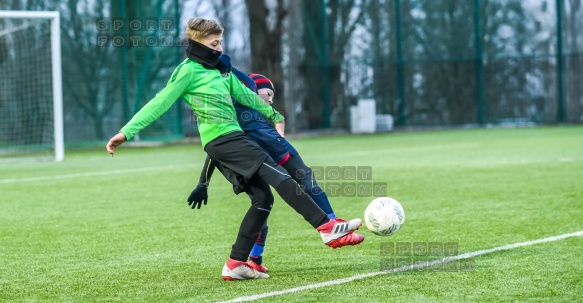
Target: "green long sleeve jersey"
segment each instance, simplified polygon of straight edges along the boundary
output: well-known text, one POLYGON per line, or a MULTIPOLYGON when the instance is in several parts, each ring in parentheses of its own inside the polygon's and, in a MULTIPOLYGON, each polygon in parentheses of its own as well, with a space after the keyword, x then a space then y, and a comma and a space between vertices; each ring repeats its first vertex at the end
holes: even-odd
POLYGON ((270 121, 275 124, 284 120, 283 116, 264 101, 255 93, 240 82, 232 72, 222 75, 218 69, 206 69, 200 64, 187 58, 176 68, 166 86, 137 113, 133 117, 120 131, 128 140, 157 119, 168 110, 181 97, 193 110, 197 118, 197 123, 203 147, 217 137, 236 131, 241 131, 231 97, 235 98, 239 103, 257 110, 270 121))

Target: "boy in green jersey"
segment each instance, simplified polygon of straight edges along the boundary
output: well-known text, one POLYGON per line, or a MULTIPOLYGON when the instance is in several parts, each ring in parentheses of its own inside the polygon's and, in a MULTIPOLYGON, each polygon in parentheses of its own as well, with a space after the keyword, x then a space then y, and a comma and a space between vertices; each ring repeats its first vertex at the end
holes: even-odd
POLYGON ((223 268, 222 275, 223 280, 238 280, 264 278, 270 277, 265 273, 259 272, 248 265, 247 259, 258 235, 271 210, 274 199, 269 186, 274 188, 285 202, 301 215, 319 232, 325 244, 333 248, 355 244, 350 239, 363 222, 359 219, 347 221, 338 218, 330 219, 299 186, 284 169, 275 163, 273 159, 241 130, 231 98, 246 106, 257 110, 271 122, 279 133, 284 136, 284 117, 266 103, 256 94, 239 81, 229 68, 219 64, 219 57, 222 52, 222 38, 223 28, 214 20, 194 18, 188 21, 186 33, 189 40, 186 59, 176 68, 166 86, 151 100, 114 136, 110 139, 106 147, 108 152, 113 156, 114 149, 133 137, 141 130, 156 120, 171 107, 176 100, 183 99, 194 110, 203 147, 217 168, 234 186, 236 193, 244 192, 250 197, 252 204, 242 221, 229 258, 223 268))

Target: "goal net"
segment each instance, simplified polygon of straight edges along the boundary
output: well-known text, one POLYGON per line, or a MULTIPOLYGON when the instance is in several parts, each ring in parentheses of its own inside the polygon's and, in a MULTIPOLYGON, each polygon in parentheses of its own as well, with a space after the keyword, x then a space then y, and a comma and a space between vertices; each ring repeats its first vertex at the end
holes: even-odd
POLYGON ((0 161, 51 160, 61 161, 64 157, 61 74, 61 61, 59 19, 59 12, 0 11, 0 161))

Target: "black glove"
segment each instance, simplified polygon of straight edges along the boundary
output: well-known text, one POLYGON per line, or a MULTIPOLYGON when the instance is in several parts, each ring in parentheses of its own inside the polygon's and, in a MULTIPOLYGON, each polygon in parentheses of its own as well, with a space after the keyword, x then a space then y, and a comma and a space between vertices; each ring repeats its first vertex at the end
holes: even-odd
POLYGON ((187 200, 189 205, 193 210, 196 206, 199 210, 200 208, 203 201, 205 206, 207 203, 208 197, 208 193, 207 191, 208 185, 207 185, 203 183, 199 183, 197 186, 191 193, 187 200))

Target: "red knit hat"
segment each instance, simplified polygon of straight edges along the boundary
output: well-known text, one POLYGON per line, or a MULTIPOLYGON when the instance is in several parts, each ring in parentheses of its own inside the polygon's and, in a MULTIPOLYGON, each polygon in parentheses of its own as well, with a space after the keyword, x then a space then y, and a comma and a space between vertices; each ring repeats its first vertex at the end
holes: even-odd
POLYGON ((275 92, 275 89, 272 82, 266 76, 259 74, 253 74, 253 73, 248 75, 256 84, 258 90, 263 88, 267 88, 273 90, 271 91, 275 92))

